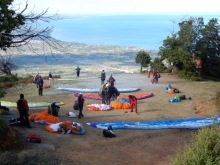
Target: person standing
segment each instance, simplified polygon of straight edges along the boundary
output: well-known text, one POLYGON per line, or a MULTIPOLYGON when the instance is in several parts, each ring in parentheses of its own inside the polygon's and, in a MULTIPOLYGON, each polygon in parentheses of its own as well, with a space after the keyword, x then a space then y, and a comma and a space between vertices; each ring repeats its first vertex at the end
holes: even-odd
POLYGON ((53 77, 51 72, 49 72, 49 79, 50 85, 51 87, 51 82, 53 81, 53 77))
POLYGON ((108 86, 105 87, 104 96, 104 101, 105 99, 104 104, 109 105, 110 105, 110 95, 108 86))
POLYGON ((102 70, 101 75, 101 85, 105 83, 104 82, 106 77, 105 71, 103 70, 102 70))
POLYGON ((157 68, 154 68, 153 75, 153 82, 152 82, 153 84, 155 79, 156 83, 158 83, 158 73, 157 68))
POLYGON ((78 78, 80 74, 80 70, 81 70, 79 66, 77 66, 76 70, 75 68, 77 75, 78 78))
POLYGON ((78 119, 82 119, 80 118, 84 117, 83 112, 82 114, 84 102, 85 101, 83 97, 83 94, 81 93, 79 93, 78 98, 78 102, 79 112, 78 119))
POLYGON ((148 78, 150 78, 151 68, 150 64, 149 63, 148 70, 148 78))
POLYGON ((37 81, 39 77, 39 72, 35 75, 34 79, 34 83, 37 84, 37 81))
POLYGON ((111 73, 111 76, 110 76, 108 81, 112 87, 113 86, 114 86, 115 81, 116 81, 113 77, 111 73))
POLYGON ((129 112, 133 112, 134 109, 137 114, 137 98, 133 95, 129 95, 129 102, 131 106, 131 111, 129 112))
POLYGON ((25 98, 24 100, 24 95, 22 94, 20 94, 20 98, 17 102, 17 108, 19 112, 20 116, 20 119, 22 127, 26 126, 28 128, 32 128, 30 125, 30 123, 28 119, 28 113, 29 109, 27 100, 25 98))
POLYGON ((40 75, 37 82, 37 87, 39 90, 39 96, 43 96, 43 87, 44 81, 42 77, 40 76, 42 75, 40 75))

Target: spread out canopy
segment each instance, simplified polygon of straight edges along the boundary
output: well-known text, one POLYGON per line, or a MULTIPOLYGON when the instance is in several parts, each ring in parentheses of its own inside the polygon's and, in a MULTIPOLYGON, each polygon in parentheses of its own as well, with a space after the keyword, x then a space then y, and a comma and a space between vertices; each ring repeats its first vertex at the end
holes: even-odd
MULTIPOLYGON (((72 92, 76 92, 89 93, 98 93, 100 89, 98 88, 63 88, 59 87, 56 89, 61 90, 72 92)), ((119 92, 122 93, 135 92, 140 90, 140 88, 126 88, 124 89, 118 89, 119 92)))
MULTIPOLYGON (((145 92, 144 93, 140 93, 132 94, 138 99, 136 100, 140 100, 148 98, 153 96, 153 93, 149 93, 145 92)), ((98 100, 102 100, 102 99, 98 94, 92 93, 86 93, 82 95, 84 96, 82 97, 89 99, 98 100)), ((124 98, 128 99, 128 95, 124 94, 119 94, 121 95, 117 96, 118 99, 123 98, 124 98)), ((77 97, 78 95, 78 93, 73 94, 77 97)))
MULTIPOLYGON (((52 103, 53 102, 28 102, 28 104, 29 108, 42 107, 46 107, 52 103)), ((17 106, 16 102, 2 101, 1 100, 1 104, 2 106, 11 107, 16 107, 17 106)), ((59 106, 65 104, 62 102, 57 102, 56 100, 55 104, 59 106)))
POLYGON ((112 126, 113 129, 143 129, 147 130, 158 129, 166 129, 175 128, 194 129, 198 129, 203 127, 207 127, 211 126, 215 124, 220 124, 220 116, 215 116, 211 118, 190 118, 186 119, 168 120, 152 121, 132 122, 110 122, 106 123, 102 122, 88 123, 87 124, 93 127, 102 129, 106 129, 109 127, 107 126, 112 126))

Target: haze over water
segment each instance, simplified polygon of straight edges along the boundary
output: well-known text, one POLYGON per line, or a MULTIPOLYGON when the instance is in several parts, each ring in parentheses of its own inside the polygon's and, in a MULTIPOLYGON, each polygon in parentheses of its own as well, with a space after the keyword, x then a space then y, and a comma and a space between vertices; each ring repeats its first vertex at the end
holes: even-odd
POLYGON ((198 17, 203 17, 206 24, 210 19, 215 18, 220 18, 220 14, 214 14, 204 15, 200 14, 192 15, 170 14, 145 14, 141 15, 83 15, 85 16, 79 15, 66 15, 63 20, 52 22, 50 23, 54 26, 54 30, 51 35, 58 40, 72 42, 88 44, 105 45, 112 45, 134 47, 151 50, 158 50, 161 45, 163 44, 163 40, 170 36, 172 32, 178 32, 179 30, 178 24, 184 16, 189 17, 189 16, 198 17))

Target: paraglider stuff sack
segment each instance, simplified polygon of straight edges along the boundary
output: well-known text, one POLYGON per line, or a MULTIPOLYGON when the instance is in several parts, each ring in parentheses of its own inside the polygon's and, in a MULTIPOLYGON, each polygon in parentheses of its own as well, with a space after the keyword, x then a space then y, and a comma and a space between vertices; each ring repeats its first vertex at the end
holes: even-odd
POLYGON ((179 95, 178 98, 179 96, 180 100, 185 100, 186 99, 185 95, 179 95))
POLYGON ((73 108, 75 110, 79 110, 78 105, 78 100, 76 99, 74 103, 73 108))

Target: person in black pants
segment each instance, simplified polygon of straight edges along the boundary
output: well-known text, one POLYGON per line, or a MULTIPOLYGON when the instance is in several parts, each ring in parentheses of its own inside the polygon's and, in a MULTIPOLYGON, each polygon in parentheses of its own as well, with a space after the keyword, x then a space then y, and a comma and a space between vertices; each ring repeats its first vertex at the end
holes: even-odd
POLYGON ((81 68, 80 70, 79 66, 77 66, 76 70, 75 68, 77 75, 78 78, 80 74, 80 72, 81 68))
POLYGON ((39 89, 39 96, 42 96, 43 94, 43 87, 44 81, 42 77, 40 75, 39 78, 37 82, 37 86, 39 89))
POLYGON ((83 94, 81 93, 79 93, 78 98, 78 102, 79 112, 78 119, 82 119, 81 118, 85 116, 82 114, 82 113, 84 102, 85 101, 83 97, 83 94))
POLYGON ((17 108, 19 112, 20 116, 20 119, 22 127, 27 126, 27 128, 32 128, 30 125, 30 123, 28 117, 28 113, 29 109, 27 100, 25 98, 24 100, 24 95, 22 94, 20 94, 20 98, 17 102, 17 108))

